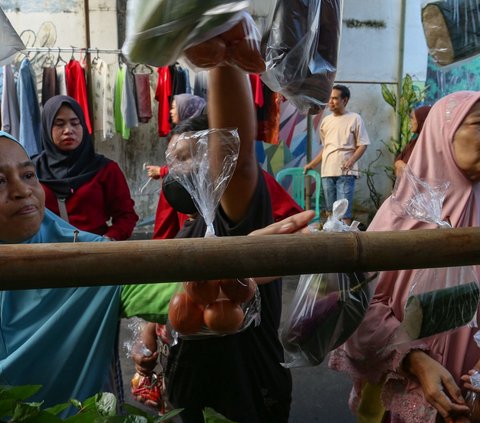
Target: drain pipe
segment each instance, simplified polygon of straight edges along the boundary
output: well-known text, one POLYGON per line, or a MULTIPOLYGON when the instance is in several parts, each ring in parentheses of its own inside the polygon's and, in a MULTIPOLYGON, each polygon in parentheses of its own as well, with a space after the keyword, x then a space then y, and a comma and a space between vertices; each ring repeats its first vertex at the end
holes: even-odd
POLYGON ((397 100, 396 115, 396 138, 400 141, 401 131, 401 119, 399 107, 399 102, 400 102, 402 86, 404 69, 404 59, 405 37, 406 11, 406 0, 401 0, 400 9, 399 36, 398 58, 397 67, 397 79, 396 96, 397 100))

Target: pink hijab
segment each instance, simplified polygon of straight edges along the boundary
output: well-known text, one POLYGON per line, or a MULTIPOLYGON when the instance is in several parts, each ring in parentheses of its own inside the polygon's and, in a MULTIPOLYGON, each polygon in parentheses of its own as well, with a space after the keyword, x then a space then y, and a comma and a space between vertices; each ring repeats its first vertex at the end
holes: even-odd
MULTIPOLYGON (((401 350, 384 350, 403 317, 403 312, 411 281, 419 270, 383 271, 379 277, 371 304, 364 320, 356 332, 343 346, 332 353, 330 363, 333 368, 350 373, 354 380, 351 407, 355 409, 362 380, 377 383, 385 376, 386 380, 383 386, 382 398, 386 407, 406 421, 434 422, 436 413, 426 401, 418 384, 397 371, 406 353, 414 347, 427 350, 429 354, 447 368, 461 387, 460 376, 470 370, 480 358, 480 351, 473 339, 474 330, 466 327, 414 342, 401 350)), ((449 220, 453 227, 463 227, 478 226, 480 222, 480 184, 471 182, 456 164, 453 149, 453 138, 456 131, 474 104, 480 100, 480 92, 462 91, 447 96, 438 101, 430 111, 408 164, 415 175, 426 181, 446 180, 450 182, 442 208, 442 220, 449 220)), ((368 229, 372 231, 426 229, 436 226, 396 214, 394 201, 389 197, 382 205, 368 229)), ((408 190, 406 178, 398 180, 397 190, 408 190)), ((480 280, 480 267, 474 268, 480 280)))

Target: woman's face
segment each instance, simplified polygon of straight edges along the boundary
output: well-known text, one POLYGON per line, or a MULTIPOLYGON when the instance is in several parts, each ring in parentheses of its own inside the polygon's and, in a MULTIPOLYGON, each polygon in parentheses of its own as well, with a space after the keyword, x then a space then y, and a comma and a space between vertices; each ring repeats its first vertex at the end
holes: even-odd
POLYGON ((172 103, 171 109, 170 111, 171 119, 174 124, 178 124, 179 123, 179 119, 178 115, 177 108, 175 100, 173 100, 172 103))
POLYGON ((73 151, 81 144, 83 137, 83 128, 80 119, 70 107, 65 105, 62 105, 54 118, 52 128, 52 139, 56 147, 63 151, 73 151))
POLYGON ((415 111, 412 111, 410 117, 410 121, 411 131, 414 133, 416 133, 418 129, 418 124, 416 116, 414 112, 415 111))
POLYGON ((4 137, 0 137, 0 240, 9 243, 16 243, 21 242, 31 237, 38 232, 44 215, 45 201, 45 194, 36 176, 34 166, 22 148, 16 143, 4 137))
POLYGON ((480 179, 480 100, 471 109, 455 133, 453 140, 453 146, 456 162, 458 166, 472 182, 478 182, 480 179))

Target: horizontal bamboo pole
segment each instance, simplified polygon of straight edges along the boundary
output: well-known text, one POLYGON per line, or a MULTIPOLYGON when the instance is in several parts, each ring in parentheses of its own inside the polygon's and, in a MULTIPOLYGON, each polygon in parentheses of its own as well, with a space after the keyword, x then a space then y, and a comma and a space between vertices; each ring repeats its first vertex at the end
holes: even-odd
POLYGON ((476 264, 480 264, 480 228, 461 228, 387 232, 328 233, 322 232, 310 235, 284 235, 228 237, 218 238, 133 241, 102 243, 76 243, 0 245, 0 290, 61 287, 111 285, 238 277, 385 270, 413 268, 442 267, 476 264))

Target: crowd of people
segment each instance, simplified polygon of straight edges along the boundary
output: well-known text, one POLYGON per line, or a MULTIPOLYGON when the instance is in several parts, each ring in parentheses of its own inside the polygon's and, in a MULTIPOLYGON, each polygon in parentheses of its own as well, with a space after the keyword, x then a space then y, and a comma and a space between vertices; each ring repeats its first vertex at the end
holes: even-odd
MULTIPOLYGON (((55 96, 44 105, 42 122, 43 151, 32 159, 13 136, 0 131, 0 244, 127 241, 138 219, 125 177, 116 163, 95 152, 80 105, 68 96, 55 96)), ((480 366, 480 352, 473 337, 475 329, 462 327, 396 348, 390 341, 402 321, 411 284, 418 270, 381 271, 367 314, 351 338, 330 355, 329 366, 352 376, 353 385, 350 406, 361 422, 468 422, 472 411, 465 399, 466 392, 474 389, 470 377, 480 366)), ((48 406, 74 398, 82 400, 104 389, 120 395, 117 345, 118 323, 121 316, 121 286, 107 286, 96 288, 67 288, 0 291, 0 385, 42 384, 42 390, 34 397, 48 406)), ((282 302, 282 279, 272 277, 257 281, 261 305, 261 322, 229 335, 191 340, 180 337, 170 351, 165 371, 168 400, 174 408, 182 408, 183 423, 203 422, 202 410, 209 406, 233 421, 244 423, 288 423, 292 389, 291 372, 283 366, 283 348, 278 336, 282 302)), ((226 64, 209 69, 208 102, 194 96, 175 96, 171 116, 176 126, 168 140, 173 144, 181 133, 210 128, 237 128, 240 144, 235 169, 216 209, 213 224, 216 236, 284 234, 305 230, 314 213, 302 211, 281 186, 257 164, 255 152, 256 118, 249 81, 244 70, 226 64)), ((440 217, 455 228, 480 225, 480 92, 461 91, 445 97, 432 106, 413 110, 411 131, 416 135, 402 157, 396 157, 397 183, 401 190, 406 165, 422 181, 449 181, 440 217)), ((352 221, 352 201, 359 160, 370 142, 360 115, 345 111, 351 93, 346 86, 335 85, 328 104, 331 114, 323 119, 320 131, 323 149, 304 169, 311 169, 322 163, 322 179, 328 212, 336 199, 348 198, 350 207, 344 217, 347 224, 352 221)), ((205 236, 207 222, 197 209, 184 209, 160 196, 154 238, 192 238, 205 236)), ((368 227, 369 231, 412 230, 435 227, 395 213, 392 197, 387 198, 368 227)), ((134 355, 137 371, 151 372, 156 364, 156 330, 152 330, 147 341, 151 355, 134 355)), ((152 166, 148 168, 149 177, 164 179, 170 170, 152 166)), ((479 280, 480 268, 475 266, 474 273, 479 280)))

